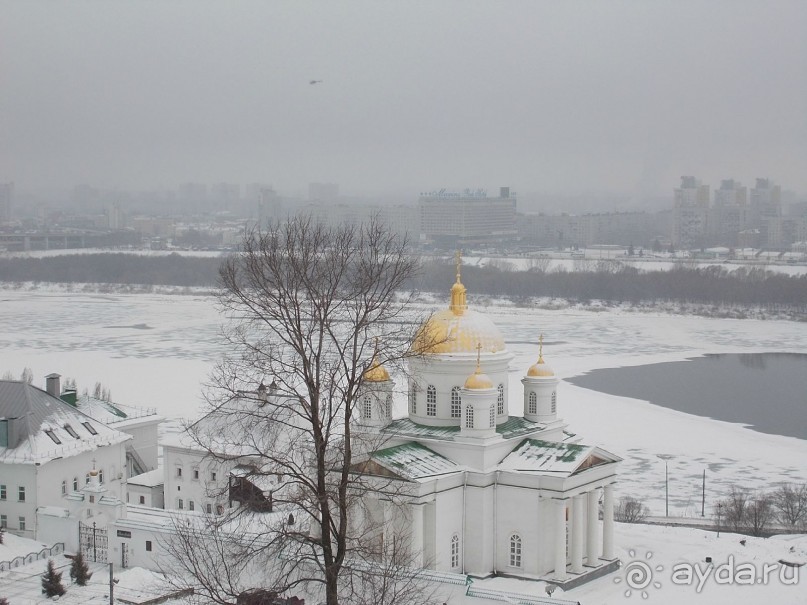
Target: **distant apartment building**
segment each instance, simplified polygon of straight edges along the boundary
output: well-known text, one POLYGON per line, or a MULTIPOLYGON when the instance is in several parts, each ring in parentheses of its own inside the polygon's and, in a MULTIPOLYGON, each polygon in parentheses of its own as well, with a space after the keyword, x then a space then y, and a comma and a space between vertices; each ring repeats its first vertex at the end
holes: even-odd
POLYGON ((439 248, 451 248, 459 246, 484 247, 513 243, 517 237, 516 220, 516 195, 507 187, 501 187, 498 197, 488 197, 486 191, 465 189, 461 192, 453 192, 443 189, 433 192, 421 194, 418 204, 418 210, 420 222, 420 238, 423 243, 429 243, 439 248))
POLYGON ((520 241, 525 244, 547 247, 583 247, 600 244, 606 245, 637 246, 647 245, 664 230, 658 216, 644 212, 617 212, 613 213, 594 213, 579 215, 563 214, 557 215, 535 214, 520 215, 518 219, 518 231, 520 241))
POLYGON ((681 186, 674 190, 674 212, 671 239, 674 247, 689 249, 706 245, 708 236, 708 228, 710 193, 709 185, 703 185, 699 180, 692 176, 681 176, 681 186))
POLYGON ((14 185, 13 183, 0 183, 0 223, 10 222, 12 219, 12 208, 14 185))
POLYGON ((721 186, 714 191, 714 204, 712 210, 712 216, 709 222, 709 232, 713 243, 728 246, 737 246, 739 242, 738 234, 747 228, 749 218, 748 189, 736 180, 732 179, 721 180, 721 186))
POLYGON ((143 217, 134 217, 131 221, 132 228, 144 236, 164 238, 170 238, 174 236, 175 232, 175 223, 173 219, 167 218, 143 217))

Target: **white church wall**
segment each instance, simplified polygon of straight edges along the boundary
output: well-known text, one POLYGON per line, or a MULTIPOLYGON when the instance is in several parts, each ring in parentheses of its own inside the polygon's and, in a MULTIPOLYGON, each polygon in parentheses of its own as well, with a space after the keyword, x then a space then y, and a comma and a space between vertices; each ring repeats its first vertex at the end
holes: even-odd
POLYGON ((546 530, 550 521, 549 517, 545 512, 545 503, 539 499, 537 491, 506 485, 498 485, 497 490, 497 531, 496 554, 497 560, 496 569, 498 573, 516 575, 539 575, 543 557, 542 546, 547 543, 552 544, 551 539, 546 530), (521 567, 510 566, 510 540, 514 534, 521 537, 521 567))
MULTIPOLYGON (((461 571, 463 567, 463 553, 467 552, 468 542, 463 533, 463 489, 461 485, 452 489, 438 493, 436 497, 435 518, 435 569, 442 571, 461 571), (458 567, 451 567, 451 540, 454 533, 459 537, 460 543, 458 567)), ((466 522, 466 532, 474 532, 477 528, 468 527, 466 522)))
POLYGON ((493 486, 488 486, 483 488, 468 486, 466 494, 466 531, 467 539, 465 555, 465 569, 466 573, 485 576, 493 572, 494 526, 492 522, 494 515, 493 486))
POLYGON ((0 515, 5 516, 7 528, 9 532, 28 538, 34 538, 36 526, 35 512, 37 505, 37 499, 38 471, 43 467, 38 467, 28 464, 1 464, 0 469, 2 475, 0 479, 0 485, 5 486, 5 499, 0 499, 0 515), (24 502, 19 500, 19 487, 24 487, 25 497, 24 502), (20 531, 20 517, 24 518, 25 529, 20 531))
POLYGON ((54 510, 46 510, 37 513, 37 530, 36 539, 47 544, 64 543, 66 552, 77 552, 79 548, 79 540, 78 519, 61 514, 54 510))
POLYGON ((191 510, 191 502, 194 511, 206 511, 209 504, 213 513, 217 506, 228 507, 227 487, 229 471, 235 466, 235 462, 215 460, 210 458, 203 452, 188 449, 164 446, 164 470, 165 474, 164 491, 164 505, 166 509, 174 509, 191 510))

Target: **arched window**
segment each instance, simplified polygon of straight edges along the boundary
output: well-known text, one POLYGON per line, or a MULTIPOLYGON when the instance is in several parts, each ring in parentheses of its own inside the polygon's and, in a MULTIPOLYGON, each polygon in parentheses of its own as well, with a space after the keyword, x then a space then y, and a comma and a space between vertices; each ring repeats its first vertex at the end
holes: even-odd
POLYGON ((510 537, 510 550, 509 565, 512 567, 521 568, 522 564, 522 542, 521 537, 517 534, 512 534, 510 537))
POLYGON ((474 428, 474 408, 469 405, 466 409, 465 428, 474 428))
POLYGON ((490 408, 489 421, 489 425, 491 428, 495 427, 496 421, 496 408, 494 404, 491 404, 490 408))
POLYGON ((372 401, 369 395, 366 395, 363 400, 363 419, 371 419, 372 415, 372 401))
POLYGON ((429 385, 427 389, 427 416, 436 416, 436 410, 437 396, 436 389, 433 385, 429 385))
POLYGON ((78 479, 79 478, 75 477, 73 479, 73 491, 78 491, 79 487, 78 483, 78 479))
POLYGON ((99 469, 98 475, 99 479, 99 483, 103 483, 104 481, 104 476, 103 469, 99 469))
POLYGON ((556 413, 556 409, 557 399, 556 392, 553 391, 551 397, 551 413, 556 413))
POLYGON ((65 495, 67 492, 67 484, 66 480, 63 480, 61 486, 61 491, 62 495, 65 495))
POLYGON ((528 414, 537 414, 537 396, 535 392, 530 392, 529 397, 528 414))
POLYGON ((461 400, 460 387, 456 386, 452 388, 451 395, 451 418, 461 418, 461 400))
POLYGON ((391 419, 392 413, 392 395, 388 394, 386 398, 386 405, 385 413, 387 420, 391 419))
POLYGON ((411 414, 417 414, 417 405, 416 388, 414 384, 410 386, 409 397, 409 410, 411 414))
POLYGON ((458 534, 455 533, 451 539, 451 568, 454 569, 459 568, 459 556, 460 552, 459 547, 459 539, 458 534))
POLYGON ((497 405, 497 411, 498 415, 502 415, 505 413, 504 408, 505 397, 504 396, 504 385, 500 383, 497 388, 498 392, 497 405))

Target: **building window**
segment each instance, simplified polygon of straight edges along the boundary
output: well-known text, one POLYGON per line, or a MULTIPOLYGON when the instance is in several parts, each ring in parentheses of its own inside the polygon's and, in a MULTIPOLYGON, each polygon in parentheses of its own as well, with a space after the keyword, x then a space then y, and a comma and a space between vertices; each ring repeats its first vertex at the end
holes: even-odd
POLYGON ((537 414, 537 396, 535 392, 530 392, 529 397, 528 414, 537 414))
POLYGON ((6 500, 7 496, 6 485, 0 485, 0 500, 6 500))
POLYGON ((144 505, 145 505, 145 496, 141 495, 139 497, 139 504, 144 505))
POLYGON ((197 469, 193 469, 193 478, 194 480, 198 480, 199 478, 199 470, 197 469))
POLYGON ((551 411, 552 413, 556 413, 556 407, 557 399, 556 392, 553 392, 551 396, 551 411))
POLYGON ((7 515, 3 514, 0 514, 0 528, 7 528, 7 515))
POLYGON ((522 564, 522 540, 518 534, 513 534, 510 538, 510 550, 509 565, 512 567, 521 568, 522 564))
POLYGON ((414 385, 411 385, 409 393, 409 410, 411 414, 417 414, 417 404, 416 389, 414 385))
POLYGON ((182 498, 178 499, 178 509, 184 509, 184 503, 182 498))
POLYGON ((473 408, 469 405, 466 409, 465 427, 470 429, 474 428, 474 412, 473 408))
POLYGON ((362 414, 362 418, 368 420, 372 418, 372 402, 370 396, 365 396, 363 399, 363 405, 362 414))
POLYGON ((451 395, 451 418, 461 418, 461 400, 460 387, 456 386, 452 388, 451 395))
POLYGON ((66 494, 67 490, 67 485, 66 480, 63 480, 61 484, 61 494, 64 495, 66 494))
POLYGON ((181 478, 182 476, 182 467, 177 467, 176 470, 176 477, 181 478))
POLYGON ((497 398, 497 414, 502 415, 505 413, 504 408, 505 397, 504 396, 504 385, 500 383, 497 388, 498 393, 497 398))
POLYGON ((60 439, 55 434, 52 430, 45 430, 45 434, 56 444, 60 444, 62 443, 60 439))
POLYGON ((89 502, 91 503, 95 503, 95 496, 91 494, 90 494, 89 498, 89 502))
POLYGON ((103 483, 104 481, 104 476, 103 469, 99 469, 98 475, 99 479, 99 483, 103 483))
POLYGON ((451 568, 455 569, 459 567, 459 557, 460 553, 459 546, 459 538, 457 534, 454 534, 451 539, 451 568))
POLYGON ((26 520, 24 516, 20 516, 19 519, 19 530, 21 531, 25 531, 26 529, 26 520))
POLYGON ((69 424, 65 424, 64 427, 65 431, 73 438, 75 439, 79 439, 80 438, 78 434, 73 427, 69 424))
POLYGON ((436 389, 433 385, 429 385, 427 389, 427 416, 436 416, 436 408, 437 398, 436 389))
POLYGON ((73 490, 74 491, 78 491, 79 487, 78 482, 78 478, 74 476, 72 484, 73 490))
POLYGON ((18 489, 18 501, 21 502, 25 502, 25 487, 23 486, 19 486, 18 489))
POLYGON ((212 514, 212 505, 211 503, 207 503, 206 506, 206 513, 208 514, 212 514))
POLYGON ((85 477, 85 485, 89 484, 90 480, 90 475, 88 472, 85 477))
POLYGON ((82 426, 84 426, 87 431, 92 435, 96 435, 98 434, 95 428, 88 422, 82 422, 82 426))
POLYGON ((385 415, 387 420, 391 420, 392 416, 392 395, 388 393, 386 400, 386 411, 385 415))
POLYGON ((190 511, 194 511, 195 510, 195 506, 194 501, 190 500, 189 500, 188 507, 190 511))
POLYGON ((496 423, 496 409, 494 404, 491 404, 490 409, 489 420, 489 424, 490 428, 494 428, 496 423))
POLYGON ((215 472, 211 472, 211 479, 212 481, 216 481, 217 477, 217 473, 215 472))
POLYGON ((152 541, 146 541, 145 544, 145 549, 147 552, 151 552, 152 550, 152 541))

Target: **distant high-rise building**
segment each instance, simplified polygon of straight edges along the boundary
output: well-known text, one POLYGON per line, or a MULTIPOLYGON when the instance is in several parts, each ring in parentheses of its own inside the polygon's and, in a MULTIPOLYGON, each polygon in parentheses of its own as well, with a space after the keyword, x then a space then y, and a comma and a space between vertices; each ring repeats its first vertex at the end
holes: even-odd
POLYGON ((333 201, 337 199, 339 195, 339 188, 338 184, 332 183, 309 183, 308 188, 308 197, 310 201, 333 201))
POLYGON ((687 249, 704 246, 708 230, 708 223, 710 192, 709 186, 701 184, 699 180, 692 176, 681 176, 681 187, 674 190, 674 212, 672 234, 671 240, 674 246, 687 249))
POLYGON ((10 222, 12 218, 13 210, 12 206, 14 186, 13 182, 9 183, 0 183, 0 223, 10 222))
POLYGON ((210 197, 213 204, 213 210, 224 211, 233 210, 240 198, 240 185, 229 183, 215 183, 210 190, 210 197))
POLYGON ((428 193, 421 194, 418 205, 420 224, 421 241, 433 243, 436 247, 449 248, 460 246, 488 246, 513 242, 517 238, 516 221, 516 195, 507 187, 502 187, 498 197, 488 197, 486 191, 480 189, 474 190, 466 189, 461 192, 454 192, 443 189, 428 193))
POLYGON ((735 246, 739 243, 738 234, 747 228, 748 222, 748 189, 733 179, 721 180, 721 186, 714 191, 714 205, 709 223, 710 234, 719 245, 735 246))

